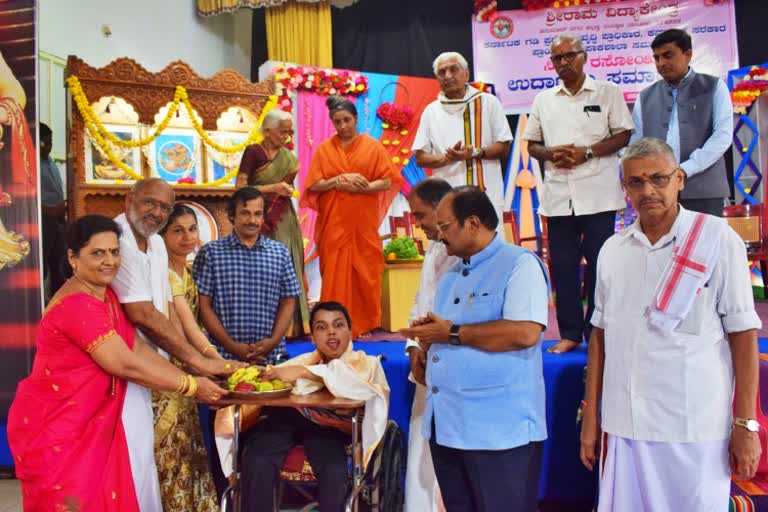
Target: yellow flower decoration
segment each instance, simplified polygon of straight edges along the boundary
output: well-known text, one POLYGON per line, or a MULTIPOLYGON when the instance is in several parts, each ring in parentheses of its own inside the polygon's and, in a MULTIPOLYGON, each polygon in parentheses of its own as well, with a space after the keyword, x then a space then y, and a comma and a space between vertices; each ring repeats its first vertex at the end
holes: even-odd
POLYGON ((387 129, 389 128, 389 124, 387 123, 382 123, 382 127, 383 129, 387 129))
MULTIPOLYGON (((66 81, 79 112, 83 118, 86 128, 99 148, 109 159, 116 166, 134 180, 144 179, 142 175, 132 169, 114 154, 113 147, 130 148, 145 146, 153 142, 168 126, 173 116, 178 110, 180 102, 184 105, 195 130, 204 142, 218 152, 232 154, 242 151, 248 146, 258 142, 263 138, 259 130, 265 115, 277 106, 277 97, 272 94, 264 106, 256 123, 246 140, 239 144, 227 147, 218 144, 204 131, 202 126, 194 115, 194 110, 189 100, 187 90, 182 86, 177 86, 174 93, 173 101, 164 118, 152 134, 142 139, 126 141, 119 138, 107 130, 93 110, 82 88, 81 84, 76 76, 72 76, 66 81)), ((214 187, 228 182, 239 172, 239 166, 215 181, 198 184, 181 183, 175 185, 191 187, 214 187)))
POLYGON ((392 158, 392 162, 396 164, 400 162, 400 158, 396 156, 392 158))
POLYGON ((383 141, 382 139, 382 144, 384 145, 388 145, 390 144, 390 140, 388 139, 384 139, 383 141))
POLYGON ((408 134, 408 130, 404 129, 400 131, 400 133, 403 137, 404 136, 408 134))
POLYGON ((408 159, 404 159, 403 161, 403 165, 406 166, 410 163, 410 160, 408 159))
POLYGON ((401 151, 401 153, 405 155, 406 154, 408 154, 410 150, 407 148, 402 148, 401 151))
POLYGON ((396 146, 400 144, 400 141, 396 139, 392 141, 392 144, 396 146))

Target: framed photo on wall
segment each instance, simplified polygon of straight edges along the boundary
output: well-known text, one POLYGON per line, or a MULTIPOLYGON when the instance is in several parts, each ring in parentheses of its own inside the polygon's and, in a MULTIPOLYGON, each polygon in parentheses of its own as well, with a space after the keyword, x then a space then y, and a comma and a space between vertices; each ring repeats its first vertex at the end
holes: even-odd
MULTIPOLYGON (((244 150, 236 153, 224 153, 217 151, 212 147, 206 146, 206 158, 207 180, 210 182, 216 181, 223 178, 234 171, 240 164, 244 150)), ((225 147, 235 146, 245 141, 248 137, 249 133, 235 132, 212 132, 208 135, 218 144, 225 147)), ((234 187, 236 180, 236 174, 229 179, 217 186, 230 186, 234 187)))
POLYGON ((201 158, 201 144, 198 134, 192 129, 168 128, 149 145, 146 154, 152 176, 158 177, 173 185, 179 182, 200 183, 204 182, 203 168, 201 158))
MULTIPOLYGON (((85 143, 85 167, 86 183, 114 184, 118 181, 133 181, 135 180, 109 158, 90 135, 86 128, 84 137, 85 143)), ((144 175, 141 164, 141 152, 139 148, 122 148, 111 144, 112 151, 119 160, 139 175, 144 175)), ((133 140, 137 138, 138 130, 136 126, 104 124, 105 128, 121 140, 133 140)))

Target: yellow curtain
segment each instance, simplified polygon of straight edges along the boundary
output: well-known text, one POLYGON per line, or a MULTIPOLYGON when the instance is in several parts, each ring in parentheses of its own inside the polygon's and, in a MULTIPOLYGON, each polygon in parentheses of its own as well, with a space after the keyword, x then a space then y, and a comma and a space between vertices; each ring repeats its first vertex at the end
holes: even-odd
POLYGON ((298 2, 294 0, 290 0, 283 5, 266 9, 266 24, 268 55, 269 60, 282 61, 328 68, 332 67, 332 28, 330 6, 329 0, 314 3, 298 2))

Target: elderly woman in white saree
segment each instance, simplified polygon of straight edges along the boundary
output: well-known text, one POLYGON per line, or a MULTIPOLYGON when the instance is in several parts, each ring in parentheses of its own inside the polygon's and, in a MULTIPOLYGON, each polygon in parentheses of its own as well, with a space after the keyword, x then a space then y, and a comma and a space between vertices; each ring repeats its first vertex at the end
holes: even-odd
MULTIPOLYGON (((352 411, 306 408, 243 406, 243 424, 256 423, 243 435, 242 476, 243 511, 248 512, 272 510, 272 496, 278 473, 287 454, 296 445, 303 445, 308 460, 319 483, 319 504, 322 511, 342 511, 346 495, 346 478, 347 470, 346 451, 352 428, 352 411)), ((294 383, 293 394, 308 394, 326 387, 334 396, 365 401, 365 415, 362 423, 363 463, 367 464, 386 430, 390 389, 378 358, 352 350, 351 320, 345 307, 335 301, 316 304, 310 315, 312 338, 317 347, 315 351, 298 356, 276 367, 269 366, 263 374, 268 378, 294 383)), ((217 413, 216 440, 225 475, 232 472, 232 406, 217 413)))

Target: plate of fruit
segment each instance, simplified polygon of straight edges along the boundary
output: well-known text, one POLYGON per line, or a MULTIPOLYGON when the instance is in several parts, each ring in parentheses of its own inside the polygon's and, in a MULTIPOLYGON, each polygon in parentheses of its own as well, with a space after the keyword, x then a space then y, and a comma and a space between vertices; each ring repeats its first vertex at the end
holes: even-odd
POLYGON ((239 369, 230 375, 227 380, 227 388, 229 389, 231 398, 247 398, 255 396, 266 398, 276 398, 286 396, 290 394, 292 389, 291 385, 278 379, 268 380, 263 375, 263 368, 254 366, 239 369))

